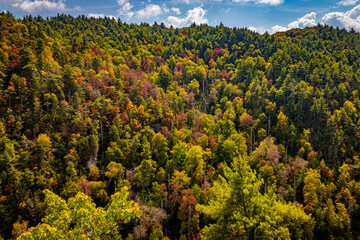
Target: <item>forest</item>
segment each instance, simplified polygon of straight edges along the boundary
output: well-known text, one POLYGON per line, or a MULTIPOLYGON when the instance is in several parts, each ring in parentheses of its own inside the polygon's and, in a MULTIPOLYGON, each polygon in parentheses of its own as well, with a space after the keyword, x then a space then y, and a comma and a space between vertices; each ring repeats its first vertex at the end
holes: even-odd
POLYGON ((197 25, 181 28, 166 27, 163 23, 126 24, 119 19, 78 17, 61 14, 53 17, 27 16, 17 20, 9 11, 0 15, 0 239, 149 239, 154 240, 185 239, 360 239, 360 33, 322 25, 272 34, 259 34, 244 28, 229 28, 221 24, 217 26, 197 25))

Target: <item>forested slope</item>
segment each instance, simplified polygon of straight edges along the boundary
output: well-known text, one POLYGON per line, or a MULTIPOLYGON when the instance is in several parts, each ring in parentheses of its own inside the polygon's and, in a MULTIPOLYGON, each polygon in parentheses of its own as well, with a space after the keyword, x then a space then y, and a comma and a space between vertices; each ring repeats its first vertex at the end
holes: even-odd
POLYGON ((246 29, 194 25, 182 29, 166 28, 164 24, 128 24, 108 18, 100 19, 62 15, 47 19, 29 16, 18 20, 9 13, 0 13, 0 235, 4 238, 39 239, 43 238, 64 239, 296 239, 350 239, 360 237, 360 158, 360 103, 359 98, 360 76, 360 33, 320 25, 312 28, 290 30, 284 33, 259 35, 246 29))

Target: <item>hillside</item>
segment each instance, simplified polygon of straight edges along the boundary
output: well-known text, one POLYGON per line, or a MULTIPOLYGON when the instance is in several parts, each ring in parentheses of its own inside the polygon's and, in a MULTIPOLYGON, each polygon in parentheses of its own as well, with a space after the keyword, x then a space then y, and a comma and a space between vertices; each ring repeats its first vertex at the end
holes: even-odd
POLYGON ((62 15, 46 19, 30 16, 16 20, 11 13, 0 13, 0 238, 43 239, 218 239, 355 239, 360 237, 360 102, 359 98, 360 76, 360 33, 319 25, 313 28, 297 29, 272 35, 255 33, 246 29, 192 25, 185 28, 166 28, 164 24, 128 24, 108 18, 100 19, 62 15))

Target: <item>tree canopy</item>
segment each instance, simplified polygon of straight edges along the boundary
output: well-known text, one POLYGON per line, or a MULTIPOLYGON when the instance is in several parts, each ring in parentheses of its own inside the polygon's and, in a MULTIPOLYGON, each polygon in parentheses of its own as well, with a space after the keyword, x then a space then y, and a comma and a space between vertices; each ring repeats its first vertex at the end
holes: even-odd
POLYGON ((119 19, 78 17, 63 14, 52 17, 28 16, 17 20, 11 13, 0 12, 0 239, 37 239, 41 238, 68 239, 258 239, 354 239, 360 238, 360 102, 359 98, 360 76, 360 33, 321 25, 273 34, 258 34, 247 29, 193 24, 183 28, 168 28, 163 24, 128 24, 119 19))

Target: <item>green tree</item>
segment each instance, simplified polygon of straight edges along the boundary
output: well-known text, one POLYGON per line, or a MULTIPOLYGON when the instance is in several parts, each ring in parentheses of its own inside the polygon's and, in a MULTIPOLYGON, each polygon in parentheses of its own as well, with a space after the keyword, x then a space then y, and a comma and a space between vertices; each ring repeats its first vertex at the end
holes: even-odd
POLYGON ((204 163, 205 165, 204 158, 204 154, 203 149, 199 146, 192 146, 188 151, 184 160, 184 164, 183 168, 186 172, 194 181, 199 182, 203 179, 204 175, 204 163))
POLYGON ((135 179, 135 181, 136 185, 140 188, 149 188, 151 184, 155 177, 156 167, 156 162, 150 159, 144 159, 139 166, 134 169, 135 179))
POLYGON ((255 172, 251 169, 244 158, 235 158, 232 165, 233 169, 227 168, 225 178, 220 176, 212 188, 213 198, 208 205, 198 205, 197 209, 215 221, 215 223, 209 225, 204 228, 205 239, 238 239, 242 238, 249 239, 271 239, 275 238, 284 239, 294 239, 311 238, 314 224, 310 216, 305 213, 300 206, 296 204, 286 203, 281 202, 274 192, 270 190, 263 195, 260 190, 263 181, 257 177, 255 172))
POLYGON ((88 196, 80 192, 74 197, 69 199, 67 202, 55 194, 48 190, 44 190, 46 209, 42 223, 35 227, 30 228, 27 232, 21 235, 19 239, 107 239, 121 239, 118 228, 118 224, 124 223, 128 223, 133 219, 142 216, 137 203, 131 201, 127 201, 128 189, 124 188, 119 192, 114 194, 111 198, 111 202, 107 207, 106 211, 102 208, 97 208, 88 196))
POLYGON ((162 66, 160 69, 158 77, 158 82, 160 86, 161 87, 166 91, 169 86, 173 83, 173 79, 172 75, 169 71, 165 66, 162 66))
POLYGON ((158 133, 156 134, 155 134, 152 140, 152 145, 151 143, 152 148, 153 158, 156 162, 157 161, 160 166, 165 166, 168 160, 168 155, 167 150, 168 152, 168 146, 167 141, 163 134, 159 133, 158 133))

